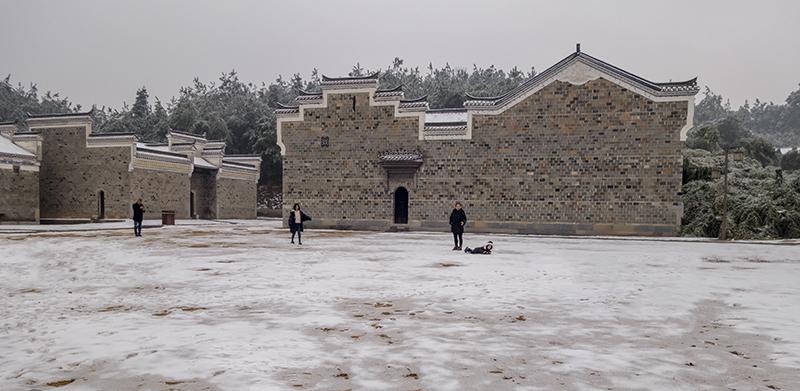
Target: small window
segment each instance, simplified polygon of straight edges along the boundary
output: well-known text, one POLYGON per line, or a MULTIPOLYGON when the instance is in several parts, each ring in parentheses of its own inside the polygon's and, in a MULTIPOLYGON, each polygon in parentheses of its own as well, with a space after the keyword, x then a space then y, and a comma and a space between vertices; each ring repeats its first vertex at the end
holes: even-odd
POLYGON ((326 148, 324 147, 329 147, 329 138, 328 136, 325 136, 321 137, 321 144, 320 142, 321 147, 326 148))
POLYGON ((20 166, 18 165, 12 165, 13 173, 18 174, 20 171, 20 166))

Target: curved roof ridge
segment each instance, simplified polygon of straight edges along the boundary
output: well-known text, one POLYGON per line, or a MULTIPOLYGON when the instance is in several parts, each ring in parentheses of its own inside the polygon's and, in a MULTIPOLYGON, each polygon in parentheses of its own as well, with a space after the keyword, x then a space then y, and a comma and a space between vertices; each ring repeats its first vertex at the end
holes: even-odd
POLYGON ((423 95, 423 96, 417 98, 411 99, 401 99, 400 102, 403 103, 412 103, 423 102, 427 101, 427 95, 423 95))
POLYGON ((380 76, 380 71, 377 71, 369 75, 363 76, 358 76, 336 77, 329 77, 325 75, 322 75, 322 82, 331 81, 355 80, 367 80, 376 79, 380 76))
POLYGON ((404 85, 405 84, 401 83, 396 86, 396 87, 384 89, 377 89, 376 92, 378 93, 395 92, 399 92, 403 91, 403 87, 404 85))
POLYGON ((300 96, 315 96, 322 95, 322 93, 320 90, 319 92, 313 91, 309 91, 302 89, 298 89, 298 92, 300 96))
POLYGON ((55 113, 35 114, 28 112, 25 113, 27 118, 38 118, 61 117, 74 117, 92 115, 94 111, 94 107, 92 109, 86 112, 81 112, 59 113, 55 113))
POLYGON ((276 102, 277 107, 278 105, 277 109, 290 109, 288 110, 294 109, 296 109, 300 106, 296 105, 292 106, 293 105, 288 105, 278 102, 276 102))
POLYGON ((508 95, 510 91, 513 91, 517 88, 515 88, 504 94, 495 96, 478 96, 465 92, 465 97, 469 100, 479 100, 483 101, 494 100, 498 100, 503 98, 508 95))

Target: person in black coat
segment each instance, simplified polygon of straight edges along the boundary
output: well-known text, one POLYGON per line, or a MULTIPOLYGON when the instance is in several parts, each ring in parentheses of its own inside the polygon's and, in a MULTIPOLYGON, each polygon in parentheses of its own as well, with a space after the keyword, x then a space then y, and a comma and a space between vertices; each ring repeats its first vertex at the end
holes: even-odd
POLYGON ((454 241, 455 246, 454 246, 453 250, 461 250, 463 245, 463 237, 464 227, 466 223, 467 219, 466 215, 464 211, 460 202, 456 202, 452 211, 449 219, 449 223, 451 227, 451 232, 453 233, 454 241))
POLYGON ((481 247, 474 248, 472 249, 468 247, 464 250, 465 253, 478 254, 491 254, 493 247, 493 242, 491 241, 487 241, 489 242, 485 245, 481 247))
POLYGON ((143 217, 145 211, 141 197, 132 206, 133 212, 134 230, 135 236, 139 237, 142 236, 141 233, 143 217))
POLYGON ((298 245, 302 245, 301 234, 303 230, 303 222, 311 220, 312 218, 302 212, 299 204, 295 203, 289 215, 288 224, 292 234, 292 238, 291 243, 294 244, 294 238, 296 233, 298 240, 298 245))

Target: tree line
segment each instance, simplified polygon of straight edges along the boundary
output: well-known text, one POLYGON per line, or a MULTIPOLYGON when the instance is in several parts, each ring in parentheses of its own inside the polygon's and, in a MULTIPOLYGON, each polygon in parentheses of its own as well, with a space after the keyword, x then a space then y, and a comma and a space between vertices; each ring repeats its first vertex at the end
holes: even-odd
MULTIPOLYGON (((205 135, 210 139, 226 140, 228 154, 242 153, 263 155, 261 183, 281 184, 281 158, 277 147, 274 109, 281 103, 291 103, 301 90, 313 91, 318 90, 322 75, 314 68, 306 79, 297 73, 287 79, 281 76, 268 84, 243 82, 235 71, 224 73, 215 81, 205 82, 195 78, 191 84, 181 88, 175 96, 166 101, 151 97, 146 87, 142 87, 135 93, 132 104, 125 103, 119 108, 101 105, 94 105, 95 132, 132 132, 145 142, 163 142, 169 129, 205 135)), ((348 76, 362 76, 381 70, 380 88, 390 88, 402 84, 407 98, 426 96, 432 108, 461 107, 467 93, 489 96, 503 94, 536 74, 536 70, 523 71, 516 67, 506 71, 493 66, 465 68, 449 66, 435 67, 431 64, 423 68, 405 66, 402 59, 396 57, 387 68, 371 70, 355 64, 348 76)), ((800 89, 791 93, 783 104, 768 103, 757 100, 735 109, 721 96, 706 88, 703 99, 696 105, 695 122, 708 133, 708 143, 713 144, 713 127, 705 126, 734 115, 755 141, 748 148, 763 154, 763 161, 775 163, 780 157, 773 153, 776 146, 800 146, 800 89)), ((13 85, 10 74, 0 82, 0 121, 19 119, 24 120, 26 112, 38 114, 74 112, 86 109, 69 101, 58 93, 46 92, 42 95, 35 84, 26 87, 20 84, 13 85)))

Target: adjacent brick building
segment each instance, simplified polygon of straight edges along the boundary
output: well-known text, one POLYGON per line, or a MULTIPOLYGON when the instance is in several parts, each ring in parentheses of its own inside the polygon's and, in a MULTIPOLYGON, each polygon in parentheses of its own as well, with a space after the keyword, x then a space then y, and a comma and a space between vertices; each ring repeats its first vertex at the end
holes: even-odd
POLYGON ((109 133, 93 133, 90 112, 49 115, 30 115, 26 122, 27 130, 20 133, 6 126, 2 142, 27 152, 27 156, 11 156, 1 151, 10 150, 10 146, 0 147, 0 213, 1 219, 14 221, 123 219, 130 218, 132 202, 141 197, 146 207, 145 219, 159 219, 162 210, 174 210, 177 218, 238 219, 256 217, 256 189, 260 167, 260 157, 248 155, 224 155, 224 141, 210 141, 200 136, 173 131, 169 133, 167 144, 149 144, 138 142, 133 134, 109 133))
POLYGON ((15 135, 17 127, 15 123, 0 123, 0 223, 10 221, 37 221, 39 217, 39 206, 38 202, 39 186, 39 172, 40 166, 37 154, 37 138, 26 135, 15 135))
POLYGON ((462 201, 469 218, 468 231, 563 234, 675 235, 681 216, 681 143, 692 123, 696 80, 662 83, 648 81, 579 51, 500 97, 467 97, 462 109, 430 110, 424 98, 406 100, 401 89, 378 89, 379 75, 344 78, 323 78, 320 92, 303 92, 294 105, 277 110, 278 143, 283 157, 284 218, 295 201, 315 218, 309 225, 320 227, 367 229, 449 229, 447 222, 454 201, 462 201))

